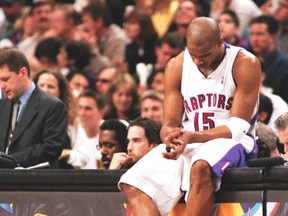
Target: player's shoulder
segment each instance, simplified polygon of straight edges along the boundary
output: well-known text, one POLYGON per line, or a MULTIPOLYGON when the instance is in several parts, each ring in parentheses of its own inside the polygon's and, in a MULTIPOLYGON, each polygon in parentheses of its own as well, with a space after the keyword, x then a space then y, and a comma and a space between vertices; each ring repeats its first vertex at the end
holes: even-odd
POLYGON ((239 62, 241 65, 243 62, 243 61, 247 63, 249 63, 249 62, 253 64, 259 64, 259 60, 258 59, 255 55, 243 48, 244 49, 240 49, 238 54, 235 60, 235 63, 239 62))
POLYGON ((241 49, 236 57, 235 61, 234 62, 232 72, 233 72, 233 76, 237 84, 238 83, 240 79, 241 80, 245 79, 247 81, 246 79, 255 79, 260 80, 261 70, 260 62, 258 58, 255 55, 248 51, 244 49, 241 49))
POLYGON ((184 58, 184 51, 182 52, 176 56, 172 58, 171 58, 167 64, 168 66, 177 67, 182 67, 183 62, 184 58))
POLYGON ((183 65, 184 53, 183 52, 170 59, 165 68, 165 78, 166 86, 171 85, 169 86, 174 85, 174 87, 179 86, 181 82, 182 72, 183 65), (172 84, 167 84, 171 82, 172 84))

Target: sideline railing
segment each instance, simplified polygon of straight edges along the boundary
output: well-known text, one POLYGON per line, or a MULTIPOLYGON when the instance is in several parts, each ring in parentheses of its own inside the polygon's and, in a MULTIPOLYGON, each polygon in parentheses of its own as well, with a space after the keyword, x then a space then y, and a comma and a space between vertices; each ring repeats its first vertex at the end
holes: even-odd
MULTIPOLYGON (((13 204, 14 215, 33 215, 37 212, 46 213, 49 215, 61 215, 56 212, 67 212, 69 216, 78 215, 101 215, 105 216, 110 215, 125 215, 125 199, 117 188, 117 183, 121 176, 126 170, 59 170, 49 169, 27 170, 0 169, 0 203, 13 204)), ((260 202, 263 206, 263 215, 265 215, 267 202, 286 202, 288 199, 288 167, 284 166, 276 166, 268 168, 262 167, 228 169, 225 173, 223 177, 221 189, 215 195, 215 199, 216 203, 251 202, 260 202)))

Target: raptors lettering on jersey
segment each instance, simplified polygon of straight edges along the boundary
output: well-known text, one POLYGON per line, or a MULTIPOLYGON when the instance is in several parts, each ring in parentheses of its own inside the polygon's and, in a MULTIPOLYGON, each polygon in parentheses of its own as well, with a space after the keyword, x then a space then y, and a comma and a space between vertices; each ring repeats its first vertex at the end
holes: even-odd
POLYGON ((184 101, 184 106, 187 114, 188 113, 200 109, 204 107, 208 108, 211 107, 226 110, 230 110, 232 106, 232 102, 233 98, 231 97, 226 97, 226 96, 222 94, 209 93, 207 94, 200 94, 194 97, 191 97, 189 101, 185 100, 184 101))

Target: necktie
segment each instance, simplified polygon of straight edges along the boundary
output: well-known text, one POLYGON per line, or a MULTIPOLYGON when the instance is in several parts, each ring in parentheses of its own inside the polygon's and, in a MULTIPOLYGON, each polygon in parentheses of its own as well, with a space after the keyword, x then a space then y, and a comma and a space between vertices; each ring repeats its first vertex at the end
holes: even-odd
POLYGON ((18 113, 19 111, 19 106, 20 102, 21 101, 18 100, 14 101, 13 110, 12 116, 11 125, 9 133, 8 141, 8 145, 7 145, 5 153, 8 154, 8 152, 11 141, 13 135, 13 131, 15 127, 17 120, 18 113))
POLYGON ((13 108, 13 112, 11 124, 11 132, 12 134, 15 127, 16 123, 19 110, 19 105, 20 101, 18 100, 17 99, 14 103, 13 108))

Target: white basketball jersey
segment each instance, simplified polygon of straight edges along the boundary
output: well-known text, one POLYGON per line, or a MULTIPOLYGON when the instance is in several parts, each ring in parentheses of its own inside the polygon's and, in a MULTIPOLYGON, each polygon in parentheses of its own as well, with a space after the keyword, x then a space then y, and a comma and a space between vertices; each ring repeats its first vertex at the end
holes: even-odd
MULTIPOLYGON (((183 124, 184 127, 190 130, 197 131, 201 131, 214 128, 215 127, 226 124, 231 116, 232 101, 236 88, 232 73, 232 69, 234 61, 238 53, 242 48, 225 44, 226 48, 226 53, 224 58, 218 67, 207 77, 202 74, 192 60, 188 50, 185 50, 184 57, 182 75, 181 91, 184 102, 185 113, 188 118, 183 124)), ((255 114, 257 110, 255 107, 255 114)))

